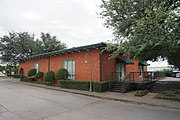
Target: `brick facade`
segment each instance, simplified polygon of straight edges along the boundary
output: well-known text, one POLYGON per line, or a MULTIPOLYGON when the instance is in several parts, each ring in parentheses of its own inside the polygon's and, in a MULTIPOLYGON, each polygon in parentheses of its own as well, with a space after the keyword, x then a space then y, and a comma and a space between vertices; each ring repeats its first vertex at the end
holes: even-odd
MULTIPOLYGON (((111 54, 107 52, 103 52, 101 55, 102 59, 102 81, 104 81, 108 80, 113 76, 112 73, 115 72, 116 72, 116 66, 117 64, 115 58, 111 58, 110 60, 109 55, 111 54)), ((135 63, 133 64, 129 64, 125 65, 126 75, 126 76, 131 72, 140 72, 139 67, 139 61, 127 58, 133 62, 135 63)), ((147 67, 145 65, 144 67, 144 71, 147 71, 147 67)), ((126 58, 123 56, 117 56, 120 58, 126 58)))
MULTIPOLYGON (((115 58, 109 59, 109 57, 110 53, 106 52, 101 53, 99 48, 92 48, 94 49, 90 49, 77 51, 66 53, 55 55, 53 55, 45 56, 41 58, 34 58, 28 59, 23 62, 20 62, 19 65, 19 71, 22 67, 24 70, 24 74, 27 75, 28 71, 33 68, 35 63, 39 63, 39 71, 46 73, 48 70, 48 66, 50 70, 55 72, 59 69, 62 68, 62 64, 64 60, 68 60, 72 59, 75 60, 75 80, 88 81, 90 80, 90 61, 92 58, 92 81, 96 82, 105 81, 109 80, 112 76, 112 72, 116 72, 116 63, 117 65, 115 58), (85 63, 85 60, 87 60, 87 63, 85 63)), ((129 72, 139 72, 139 62, 135 60, 130 60, 134 62, 134 64, 130 65, 126 65, 126 76, 127 74, 128 76, 129 72)), ((120 56, 118 57, 122 57, 124 56, 120 56)), ((147 70, 146 66, 145 69, 146 70, 147 70)))

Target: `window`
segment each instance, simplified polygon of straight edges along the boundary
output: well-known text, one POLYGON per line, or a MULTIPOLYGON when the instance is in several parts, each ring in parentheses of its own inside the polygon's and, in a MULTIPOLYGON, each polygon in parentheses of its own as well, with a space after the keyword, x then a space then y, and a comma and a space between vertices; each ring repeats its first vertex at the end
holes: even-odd
POLYGON ((38 70, 36 71, 39 72, 39 64, 37 63, 34 64, 34 69, 38 70))
POLYGON ((67 69, 69 74, 68 79, 70 79, 74 80, 75 78, 75 60, 67 60, 63 61, 63 68, 67 69))

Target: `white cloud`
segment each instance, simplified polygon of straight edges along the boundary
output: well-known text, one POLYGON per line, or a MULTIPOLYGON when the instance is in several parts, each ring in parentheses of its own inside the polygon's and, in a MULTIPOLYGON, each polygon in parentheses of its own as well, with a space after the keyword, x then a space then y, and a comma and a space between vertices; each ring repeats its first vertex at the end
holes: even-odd
POLYGON ((148 62, 150 65, 150 67, 157 67, 162 66, 166 67, 169 66, 168 61, 166 60, 162 61, 155 61, 157 62, 148 61, 148 62))
POLYGON ((21 14, 23 18, 27 19, 28 20, 37 20, 35 21, 42 19, 43 17, 44 16, 36 13, 30 12, 26 12, 28 13, 23 13, 21 14))
MULTIPOLYGON (((101 4, 101 0, 0 0, 0 36, 7 34, 10 31, 22 32, 27 31, 33 33, 37 36, 39 36, 41 32, 49 32, 53 35, 55 35, 63 42, 67 43, 68 47, 72 47, 91 44, 101 42, 105 42, 112 39, 112 31, 103 27, 103 20, 98 18, 97 12, 101 11, 98 6, 101 4)), ((151 66, 158 66, 167 65, 167 62, 159 63, 161 62, 151 63, 151 66)))
POLYGON ((0 37, 10 31, 15 31, 20 32, 27 31, 31 33, 35 33, 35 35, 39 36, 41 32, 49 32, 54 35, 55 35, 62 41, 66 43, 70 47, 85 45, 105 41, 112 39, 112 34, 111 36, 112 31, 105 28, 102 26, 103 20, 99 19, 97 13, 99 10, 98 6, 101 2, 101 0, 45 0, 0 0, 0 27, 1 25, 0 32, 0 37))

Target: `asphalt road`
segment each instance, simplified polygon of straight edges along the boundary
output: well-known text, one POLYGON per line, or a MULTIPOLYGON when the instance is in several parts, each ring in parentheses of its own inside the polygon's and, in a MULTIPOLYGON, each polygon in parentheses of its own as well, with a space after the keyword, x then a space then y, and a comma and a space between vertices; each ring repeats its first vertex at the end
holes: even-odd
POLYGON ((103 100, 96 98, 68 93, 40 88, 14 83, 13 80, 4 79, 0 78, 0 120, 180 120, 180 110, 160 108, 124 103, 119 102, 115 101, 111 101, 103 100))

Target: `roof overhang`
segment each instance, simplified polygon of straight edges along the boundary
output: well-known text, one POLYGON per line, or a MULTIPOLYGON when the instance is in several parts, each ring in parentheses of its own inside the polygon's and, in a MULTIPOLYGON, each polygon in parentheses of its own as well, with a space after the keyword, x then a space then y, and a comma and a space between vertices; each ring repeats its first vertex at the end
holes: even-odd
POLYGON ((26 60, 34 59, 46 57, 50 56, 54 56, 58 55, 71 53, 78 52, 85 50, 89 51, 91 49, 100 49, 107 46, 107 44, 102 42, 100 43, 89 45, 84 46, 69 48, 70 49, 66 49, 55 51, 49 52, 35 55, 23 58, 18 62, 22 62, 26 60))
POLYGON ((120 63, 131 64, 135 64, 133 62, 127 59, 123 58, 116 58, 116 63, 120 63))

